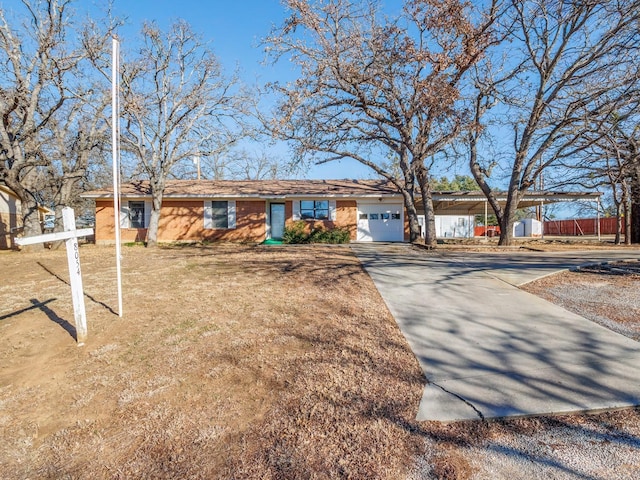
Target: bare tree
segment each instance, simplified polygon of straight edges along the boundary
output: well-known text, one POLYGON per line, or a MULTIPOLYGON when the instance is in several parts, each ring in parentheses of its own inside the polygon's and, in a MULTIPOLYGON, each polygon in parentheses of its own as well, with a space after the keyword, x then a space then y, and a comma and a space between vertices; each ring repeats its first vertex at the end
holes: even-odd
POLYGON ((579 155, 589 144, 583 141, 585 132, 599 130, 593 126, 604 121, 624 99, 637 94, 637 72, 632 65, 639 52, 638 24, 640 17, 640 2, 635 0, 574 2, 570 1, 549 2, 542 0, 511 0, 510 21, 505 23, 511 43, 502 45, 493 58, 487 61, 482 75, 477 78, 475 103, 476 127, 469 135, 471 172, 488 199, 499 221, 501 228, 500 245, 509 245, 512 240, 512 228, 519 201, 527 190, 535 187, 538 178, 544 170, 579 155), (497 202, 495 187, 500 179, 490 178, 495 159, 481 155, 483 142, 490 134, 498 137, 508 161, 498 166, 506 172, 507 200, 503 207, 497 202), (501 123, 502 128, 482 129, 482 123, 493 117, 494 123, 501 123))
POLYGON ((583 188, 594 188, 603 187, 607 189, 613 205, 617 223, 615 244, 621 243, 621 235, 624 221, 625 233, 625 244, 638 243, 640 237, 634 237, 634 232, 639 229, 640 200, 640 127, 636 113, 640 97, 627 103, 627 114, 615 113, 606 124, 599 125, 599 130, 585 134, 584 141, 589 144, 589 148, 585 150, 578 161, 562 164, 564 175, 559 185, 578 185, 583 188))
POLYGON ((615 201, 618 209, 618 219, 623 208, 626 222, 626 243, 640 243, 640 125, 637 117, 632 117, 630 124, 624 125, 623 121, 616 123, 610 135, 606 137, 607 143, 603 145, 602 154, 611 162, 615 162, 608 175, 613 179, 611 183, 618 182, 621 197, 615 201))
POLYGON ((464 74, 480 57, 492 38, 491 26, 497 13, 497 2, 491 2, 486 13, 476 11, 467 3, 455 0, 407 0, 400 14, 392 18, 383 14, 379 1, 332 0, 319 2, 308 0, 288 0, 287 4, 291 12, 289 19, 268 38, 267 44, 275 59, 289 57, 300 70, 300 78, 289 84, 273 84, 282 97, 272 129, 279 138, 292 142, 296 161, 301 162, 310 157, 319 164, 349 157, 362 163, 394 184, 402 194, 408 215, 411 242, 419 238, 416 198, 420 194, 426 215, 426 245, 435 246, 435 226, 430 185, 431 166, 436 154, 446 147, 466 125, 467 118, 460 106, 459 84, 464 74), (395 157, 399 175, 383 162, 395 157))
MULTIPOLYGON (((93 24, 75 28, 69 0, 49 0, 37 1, 23 0, 21 9, 11 14, 0 8, 0 113, 0 180, 15 192, 21 200, 21 212, 25 235, 41 234, 38 207, 52 171, 52 158, 50 154, 55 135, 53 131, 59 126, 56 119, 62 109, 75 95, 69 88, 74 82, 82 64, 101 48, 109 31, 93 24)), ((72 172, 61 170, 58 174, 73 176, 72 172)))
POLYGON ((207 152, 206 157, 193 157, 192 162, 181 162, 171 173, 171 178, 182 179, 192 179, 197 178, 219 180, 227 179, 248 180, 257 180, 282 178, 289 173, 286 163, 279 157, 271 155, 264 151, 252 152, 242 148, 233 148, 218 152, 207 152))
POLYGON ((142 176, 150 181, 152 198, 152 207, 147 237, 147 246, 156 246, 161 206, 166 181, 173 169, 181 162, 191 162, 195 156, 204 157, 237 140, 239 135, 233 130, 244 108, 241 96, 233 90, 239 85, 236 77, 226 77, 217 58, 184 21, 177 21, 165 34, 153 23, 146 23, 142 29, 142 47, 135 56, 122 62, 122 80, 124 125, 122 139, 124 148, 135 155, 142 176))
POLYGON ((253 180, 274 179, 281 178, 287 171, 284 163, 280 158, 270 155, 266 152, 250 152, 246 150, 240 150, 231 155, 228 166, 229 178, 233 178, 247 180, 253 180))
POLYGON ((110 96, 102 91, 89 88, 89 82, 78 85, 81 90, 75 90, 77 97, 70 100, 50 119, 51 141, 43 155, 47 157, 46 180, 45 188, 48 193, 49 200, 56 212, 56 230, 61 228, 62 207, 67 206, 79 207, 81 201, 79 196, 88 178, 90 166, 100 164, 110 143, 107 121, 104 117, 104 111, 110 101, 110 96))
MULTIPOLYGON (((568 163, 561 163, 557 169, 559 178, 553 178, 552 183, 555 188, 577 187, 589 190, 605 190, 604 202, 611 201, 613 205, 609 208, 603 203, 605 214, 608 212, 615 216, 617 221, 616 226, 615 244, 621 244, 623 222, 628 216, 627 207, 629 203, 629 183, 625 174, 624 163, 620 150, 609 134, 603 136, 601 132, 597 132, 598 141, 592 142, 589 138, 584 139, 592 145, 581 153, 579 162, 574 159, 568 163)), ((628 225, 626 239, 630 240, 628 225)))
POLYGON ((615 245, 621 244, 621 240, 623 227, 623 221, 625 221, 625 244, 631 244, 631 218, 630 214, 631 210, 629 183, 627 178, 625 160, 622 152, 618 145, 610 137, 605 137, 605 141, 610 144, 602 153, 604 164, 601 174, 605 180, 611 192, 611 196, 615 209, 616 224, 615 245))
POLYGON ((0 9, 0 74, 3 80, 0 103, 2 121, 0 125, 0 179, 17 194, 21 201, 24 230, 27 235, 41 234, 38 212, 37 168, 46 166, 46 161, 39 155, 45 141, 41 131, 58 109, 63 105, 66 95, 64 88, 64 77, 77 63, 77 52, 68 51, 65 40, 68 2, 52 0, 44 5, 24 2, 23 17, 7 18, 5 11, 0 9))

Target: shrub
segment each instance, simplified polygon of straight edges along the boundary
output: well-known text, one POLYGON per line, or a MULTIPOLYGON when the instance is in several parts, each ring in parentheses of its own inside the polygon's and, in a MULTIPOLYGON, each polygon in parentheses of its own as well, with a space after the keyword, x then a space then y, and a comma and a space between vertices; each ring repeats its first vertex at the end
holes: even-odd
POLYGON ((285 227, 282 239, 283 243, 288 244, 294 244, 309 243, 309 235, 305 231, 306 225, 304 221, 297 221, 290 225, 285 227))
POLYGON ((290 244, 322 243, 331 244, 343 244, 350 242, 350 231, 346 228, 339 227, 329 230, 327 230, 322 227, 315 227, 310 233, 306 233, 306 222, 301 220, 293 223, 291 226, 286 227, 283 236, 283 243, 290 244))
POLYGON ((326 230, 322 228, 316 229, 311 233, 310 238, 310 243, 317 243, 340 244, 348 243, 350 240, 350 233, 348 229, 339 227, 330 230, 326 230))

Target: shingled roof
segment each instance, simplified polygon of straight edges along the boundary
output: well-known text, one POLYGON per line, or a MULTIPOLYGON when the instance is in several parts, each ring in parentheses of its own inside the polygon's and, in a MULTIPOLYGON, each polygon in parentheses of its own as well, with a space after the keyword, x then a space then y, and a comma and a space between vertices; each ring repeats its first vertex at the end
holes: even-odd
MULTIPOLYGON (((349 197, 364 198, 394 197, 401 199, 400 192, 393 184, 385 180, 251 180, 247 181, 229 180, 169 180, 166 185, 164 197, 177 199, 198 198, 206 199, 217 198, 254 198, 259 199, 328 197, 341 198, 349 197)), ((434 208, 438 214, 482 214, 488 206, 486 198, 481 191, 459 191, 455 192, 432 192, 434 208)), ((535 206, 552 203, 580 200, 597 201, 602 193, 596 192, 565 192, 542 191, 525 193, 519 204, 519 208, 535 206)), ((138 181, 121 185, 121 195, 126 198, 151 197, 149 181, 138 181)), ((113 198, 113 189, 103 189, 87 192, 81 196, 87 198, 113 198)), ((496 192, 498 202, 503 205, 506 201, 506 192, 496 192)), ((416 200, 417 211, 422 212, 422 199, 418 196, 416 200)))
MULTIPOLYGON (((234 197, 271 198, 277 197, 332 196, 336 197, 355 196, 362 196, 399 195, 398 189, 392 184, 385 180, 251 180, 247 181, 227 180, 171 180, 166 183, 164 198, 191 198, 234 197)), ((136 197, 151 196, 149 181, 138 181, 121 185, 121 195, 125 197, 136 197)), ((109 188, 87 192, 81 196, 87 198, 108 198, 113 196, 113 190, 109 188)))

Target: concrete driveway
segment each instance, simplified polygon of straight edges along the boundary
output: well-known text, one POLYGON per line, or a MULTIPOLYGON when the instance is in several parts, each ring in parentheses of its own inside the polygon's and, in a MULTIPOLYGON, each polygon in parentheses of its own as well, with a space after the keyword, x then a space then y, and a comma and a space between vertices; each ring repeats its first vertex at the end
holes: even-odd
POLYGON ((427 381, 416 419, 444 421, 598 410, 640 405, 640 344, 517 288, 519 284, 580 264, 640 257, 640 250, 552 253, 525 252, 475 253, 430 252, 404 244, 353 244, 352 248, 373 280, 419 361, 427 381))

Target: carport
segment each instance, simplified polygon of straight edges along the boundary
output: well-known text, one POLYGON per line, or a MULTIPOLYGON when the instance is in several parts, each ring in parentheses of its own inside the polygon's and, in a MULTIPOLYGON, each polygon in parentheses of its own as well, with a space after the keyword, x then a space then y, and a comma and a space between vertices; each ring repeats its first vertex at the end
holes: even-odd
MULTIPOLYGON (((433 199, 435 215, 453 215, 466 216, 469 220, 476 215, 484 215, 485 225, 492 210, 490 205, 482 191, 456 191, 454 192, 433 192, 433 199)), ((517 208, 526 208, 535 207, 539 209, 539 220, 544 223, 544 207, 549 204, 580 201, 594 202, 599 220, 600 214, 600 192, 569 192, 547 191, 526 192, 517 208)), ((508 193, 502 192, 497 195, 498 202, 503 208, 506 204, 508 193)), ((419 215, 425 213, 420 199, 417 205, 419 215)), ((600 238, 599 228, 597 237, 600 238)))

